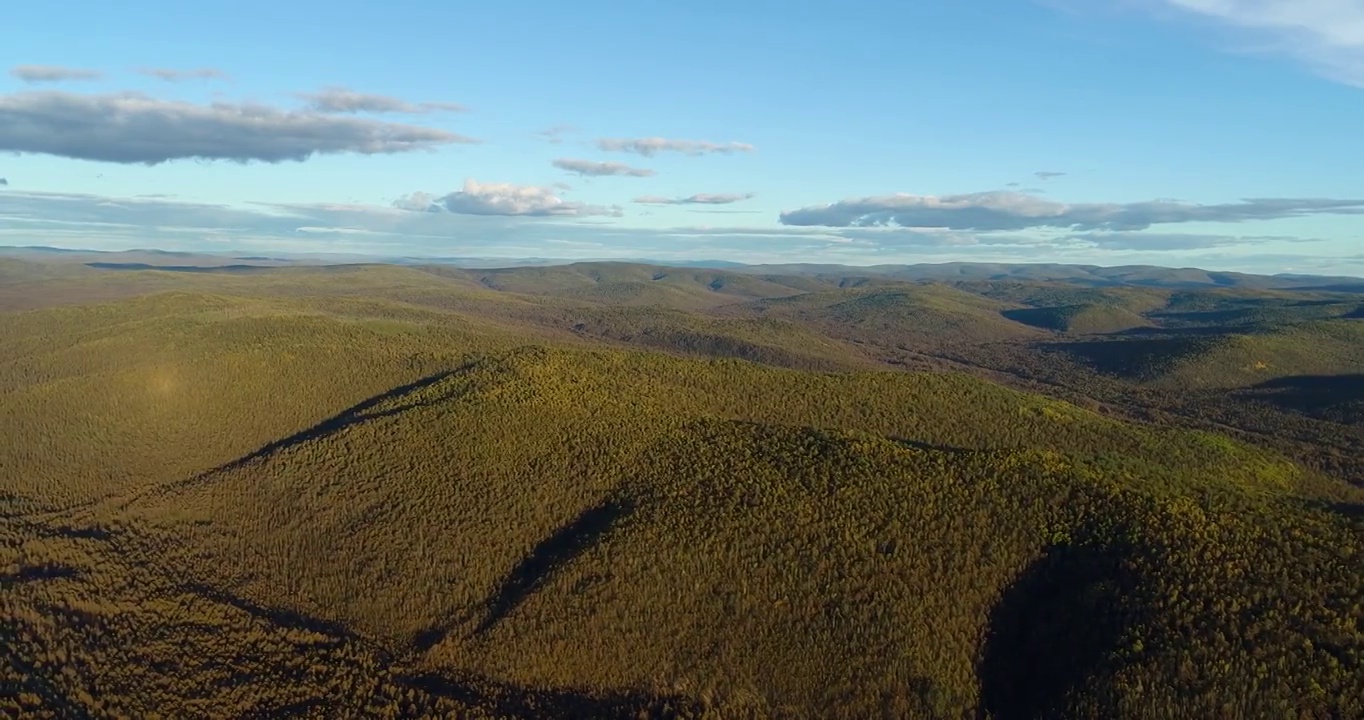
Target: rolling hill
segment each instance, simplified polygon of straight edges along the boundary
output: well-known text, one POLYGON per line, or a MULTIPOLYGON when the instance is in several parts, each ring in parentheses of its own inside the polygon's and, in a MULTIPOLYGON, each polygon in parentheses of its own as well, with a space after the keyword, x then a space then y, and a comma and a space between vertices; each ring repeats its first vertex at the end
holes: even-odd
POLYGON ((1219 332, 1143 339, 1089 341, 1057 345, 1103 372, 1126 378, 1159 384, 1167 388, 1218 389, 1246 387, 1277 378, 1305 375, 1332 374, 1350 375, 1364 371, 1364 324, 1355 319, 1338 319, 1288 325, 1251 333, 1219 332))
POLYGON ((1007 319, 1001 313, 1008 305, 943 285, 905 285, 892 287, 852 288, 808 293, 723 308, 730 313, 739 316, 787 319, 816 328, 830 336, 869 344, 897 346, 982 342, 1017 339, 1037 334, 1033 328, 1007 319))
POLYGON ((764 276, 617 264, 489 271, 374 265, 272 268, 248 273, 97 269, 68 264, 0 276, 0 294, 39 298, 36 309, 0 313, 0 585, 0 709, 32 717, 335 717, 892 717, 1350 717, 1364 712, 1363 482, 1356 473, 1363 323, 1339 316, 1337 294, 1305 291, 1177 290, 1002 281, 943 283, 764 276), (128 296, 63 300, 64 291, 116 282, 128 296), (895 353, 918 355, 951 372, 905 372, 895 353), (1145 321, 1131 329, 1082 324, 1115 317, 1145 321))

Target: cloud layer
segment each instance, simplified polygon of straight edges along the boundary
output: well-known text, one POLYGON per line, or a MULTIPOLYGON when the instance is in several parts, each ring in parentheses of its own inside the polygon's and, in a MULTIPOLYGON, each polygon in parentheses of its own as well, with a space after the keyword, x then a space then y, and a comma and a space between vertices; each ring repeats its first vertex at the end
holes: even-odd
POLYGON ((656 174, 654 170, 645 168, 635 168, 621 163, 592 161, 583 159, 561 158, 551 161, 554 167, 582 176, 598 177, 605 176, 650 177, 656 174))
POLYGON ((180 82, 190 80, 229 80, 228 74, 218 69, 210 68, 178 69, 162 68, 145 68, 137 68, 137 73, 169 82, 180 82))
POLYGON ((0 245, 46 245, 102 249, 145 247, 252 254, 300 252, 359 253, 375 256, 614 259, 717 259, 744 262, 835 262, 855 264, 967 261, 996 262, 1068 262, 1110 264, 1169 264, 1176 255, 1180 264, 1276 272, 1290 266, 1304 272, 1364 274, 1364 261, 1351 246, 1346 253, 1305 255, 1272 244, 1276 238, 1148 233, 1052 234, 996 232, 990 233, 887 227, 819 228, 737 226, 733 225, 642 228, 604 223, 562 211, 510 216, 504 213, 557 205, 544 190, 518 191, 516 186, 476 183, 446 197, 409 195, 410 207, 424 212, 356 204, 254 204, 238 207, 146 197, 118 197, 9 191, 0 193, 0 245), (479 200, 486 215, 453 212, 444 205, 451 196, 456 209, 479 200), (1228 248, 1245 243, 1264 247, 1253 254, 1228 248), (496 207, 495 198, 518 198, 512 206, 496 207))
POLYGON ((700 156, 710 154, 728 154, 753 152, 755 148, 751 144, 736 142, 719 143, 715 142, 679 139, 667 139, 659 137, 629 139, 615 138, 605 138, 596 140, 596 146, 603 151, 624 152, 650 157, 663 153, 676 153, 692 156, 700 156))
POLYGON ((103 73, 95 70, 46 65, 20 65, 11 69, 10 74, 17 79, 30 83, 77 81, 97 80, 103 78, 103 73))
POLYGON ((314 112, 284 110, 263 105, 220 103, 204 105, 154 99, 140 94, 81 95, 58 92, 28 92, 0 96, 0 151, 53 155, 76 159, 151 165, 178 159, 278 162, 300 161, 317 154, 386 154, 426 150, 450 144, 477 142, 471 139, 445 130, 351 118, 338 118, 314 112))
POLYGON ((411 103, 391 96, 358 92, 344 87, 332 86, 313 93, 300 93, 300 97, 307 101, 307 108, 315 112, 326 113, 391 113, 422 114, 435 111, 462 112, 468 109, 456 103, 440 102, 411 103))
POLYGON ((1161 0, 1169 6, 1255 32, 1272 40, 1272 50, 1297 58, 1321 73, 1336 80, 1364 88, 1364 4, 1356 0, 1161 0))
POLYGON ((564 217, 603 216, 620 216, 619 208, 602 207, 567 201, 557 196, 552 187, 527 186, 504 183, 482 183, 471 179, 466 180, 462 189, 442 196, 425 193, 414 193, 395 202, 395 207, 406 210, 488 216, 564 217))
POLYGON ((1017 192, 986 192, 938 197, 903 194, 845 200, 822 206, 808 207, 781 213, 780 223, 792 226, 860 227, 890 226, 980 231, 998 231, 1043 228, 1121 231, 1143 230, 1154 225, 1193 222, 1235 222, 1276 219, 1327 214, 1364 215, 1364 199, 1251 199, 1237 203, 1204 205, 1166 201, 1064 204, 1017 192))
POLYGON ((644 196, 633 199, 634 203, 643 204, 666 205, 717 205, 730 204, 754 198, 756 193, 749 193, 702 193, 680 198, 671 198, 656 196, 644 196))

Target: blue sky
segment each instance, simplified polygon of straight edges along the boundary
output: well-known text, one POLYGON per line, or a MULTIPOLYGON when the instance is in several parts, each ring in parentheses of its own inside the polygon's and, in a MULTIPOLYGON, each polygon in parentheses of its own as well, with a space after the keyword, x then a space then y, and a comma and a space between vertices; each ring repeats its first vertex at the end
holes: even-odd
POLYGON ((0 67, 0 244, 487 257, 718 259, 758 262, 938 262, 959 260, 1184 265, 1269 272, 1364 272, 1364 0, 964 0, 949 3, 865 1, 622 3, 96 2, 66 1, 8 8, 0 67))

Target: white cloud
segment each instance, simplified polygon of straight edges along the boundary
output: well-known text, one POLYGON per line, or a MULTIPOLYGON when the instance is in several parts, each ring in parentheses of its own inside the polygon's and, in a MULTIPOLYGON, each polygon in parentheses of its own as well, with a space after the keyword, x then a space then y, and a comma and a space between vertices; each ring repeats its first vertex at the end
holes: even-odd
POLYGON ((215 103, 206 105, 156 99, 136 93, 84 95, 61 92, 26 92, 0 96, 0 150, 108 162, 152 165, 176 159, 190 159, 275 162, 300 161, 317 154, 387 154, 432 149, 449 144, 478 142, 445 130, 356 118, 340 118, 313 112, 280 109, 256 104, 215 103))
POLYGON ((163 68, 144 68, 136 69, 137 73, 169 82, 179 82, 189 80, 226 80, 230 79, 227 73, 214 68, 177 69, 163 68))
POLYGON ((757 194, 749 192, 750 193, 701 193, 679 198, 670 198, 652 195, 635 198, 633 202, 639 204, 670 205, 719 205, 735 203, 753 198, 757 194))
POLYGON ((844 200, 821 206, 814 206, 781 213, 781 224, 799 226, 861 227, 890 226, 980 231, 1020 230, 1034 228, 1062 228, 1076 230, 1143 230, 1153 225, 1193 222, 1237 222, 1335 214, 1364 216, 1364 199, 1286 198, 1249 199, 1238 203, 1203 205, 1164 200, 1129 203, 1061 203, 1018 192, 997 191, 938 197, 903 194, 844 200))
POLYGON ((1171 7, 1253 32, 1272 41, 1270 50, 1288 55, 1306 63, 1318 72, 1332 79, 1364 88, 1364 3, 1357 0, 1160 0, 1171 7))
POLYGON ((354 91, 344 87, 332 86, 313 93, 302 93, 298 96, 307 101, 309 110, 324 113, 355 113, 359 112, 421 114, 437 111, 460 112, 467 110, 464 106, 455 103, 443 102, 431 102, 413 103, 389 96, 354 91))
POLYGON ((10 74, 17 79, 30 83, 77 81, 99 80, 103 77, 103 73, 96 70, 47 65, 20 65, 11 69, 10 74))
POLYGON ((710 154, 728 154, 753 152, 755 148, 750 144, 738 142, 719 143, 715 142, 679 139, 667 139, 659 137, 629 139, 611 138, 597 139, 596 144, 600 150, 632 153, 650 157, 661 153, 672 152, 692 156, 698 156, 710 154))
POLYGON ((463 189, 438 197, 425 193, 415 193, 397 201, 394 206, 406 210, 434 212, 444 211, 457 214, 492 216, 517 216, 538 217, 561 216, 579 217, 586 216, 620 216, 620 208, 597 206, 567 201, 557 196, 551 187, 517 185, 506 183, 482 183, 471 179, 465 181, 463 189))
POLYGON ((561 158, 551 161, 554 167, 583 176, 591 176, 596 177, 605 176, 650 177, 656 174, 654 170, 645 168, 636 168, 622 163, 608 162, 599 162, 582 159, 561 158))

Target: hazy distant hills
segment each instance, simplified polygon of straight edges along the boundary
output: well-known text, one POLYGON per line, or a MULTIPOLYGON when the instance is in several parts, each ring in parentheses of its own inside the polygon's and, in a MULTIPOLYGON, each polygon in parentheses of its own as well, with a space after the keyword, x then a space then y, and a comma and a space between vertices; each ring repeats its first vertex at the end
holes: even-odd
POLYGON ((181 252, 147 249, 120 251, 77 250, 39 246, 0 247, 0 256, 52 261, 96 263, 105 268, 143 269, 147 266, 236 269, 246 266, 345 264, 451 265, 461 268, 499 270, 514 268, 572 265, 629 265, 726 270, 738 274, 805 276, 848 283, 871 278, 916 281, 992 281, 1061 282, 1090 286, 1135 286, 1173 288, 1217 287, 1263 289, 1319 288, 1364 293, 1364 277, 1288 274, 1266 275, 1153 266, 1106 266, 1054 264, 958 263, 858 266, 826 264, 749 264, 710 260, 683 261, 633 260, 577 260, 540 258, 417 257, 346 254, 291 254, 247 255, 181 252))

